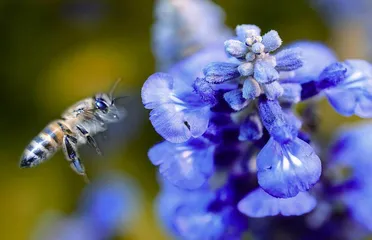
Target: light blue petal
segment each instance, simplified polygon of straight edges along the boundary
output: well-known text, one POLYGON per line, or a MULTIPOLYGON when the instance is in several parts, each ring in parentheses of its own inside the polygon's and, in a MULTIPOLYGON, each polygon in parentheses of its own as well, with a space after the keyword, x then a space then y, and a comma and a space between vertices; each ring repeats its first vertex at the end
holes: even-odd
POLYGON ((276 60, 277 64, 275 68, 276 70, 281 71, 292 71, 297 69, 303 66, 302 54, 302 50, 299 48, 290 48, 281 51, 275 55, 276 60))
POLYGON ((271 30, 263 36, 262 41, 265 47, 265 52, 270 52, 274 51, 280 47, 282 43, 282 41, 277 31, 273 30, 271 30))
POLYGON ((210 108, 209 106, 205 106, 205 107, 189 110, 184 111, 184 121, 188 124, 191 135, 195 138, 200 137, 207 130, 209 122, 210 114, 210 108))
POLYGON ((227 40, 229 41, 225 41, 224 46, 225 44, 225 50, 230 56, 238 58, 244 57, 247 54, 248 50, 247 46, 242 42, 237 40, 227 40))
POLYGON ((184 119, 184 112, 177 110, 178 106, 174 104, 164 104, 154 109, 150 113, 150 120, 153 126, 157 133, 170 142, 179 143, 187 141, 191 137, 191 133, 189 129, 185 124, 184 119))
POLYGON ((340 114, 344 116, 351 116, 354 114, 356 106, 357 106, 357 97, 354 92, 350 91, 346 91, 342 89, 332 89, 330 90, 325 92, 330 103, 336 111, 340 114))
POLYGON ((296 196, 300 192, 308 191, 319 179, 321 172, 321 163, 319 158, 310 145, 298 138, 286 144, 278 144, 272 137, 258 155, 257 160, 258 182, 261 187, 272 196, 282 198, 288 198, 296 196))
POLYGON ((197 189, 203 185, 213 173, 213 157, 214 147, 203 141, 196 139, 185 143, 179 144, 175 144, 167 142, 166 141, 156 145, 149 150, 149 158, 154 165, 160 165, 159 171, 161 175, 173 184, 183 189, 197 189))
POLYGON ((156 73, 151 75, 144 84, 141 91, 142 101, 146 109, 152 109, 160 105, 165 103, 170 102, 170 98, 172 91, 174 81, 172 76, 168 74, 164 73, 156 73))
POLYGON ((258 83, 253 78, 249 78, 245 80, 243 84, 242 93, 243 98, 251 100, 256 98, 257 97, 261 94, 261 89, 258 83))
POLYGON ((302 88, 300 84, 290 83, 282 83, 281 86, 282 86, 284 90, 282 95, 280 97, 280 101, 288 103, 297 103, 301 101, 301 94, 302 88))
POLYGON ((279 98, 279 97, 283 95, 284 91, 284 90, 280 83, 276 81, 268 84, 263 84, 262 87, 265 93, 267 98, 270 100, 275 100, 279 98))
POLYGON ((311 211, 316 205, 316 199, 307 192, 302 192, 295 196, 295 197, 283 199, 274 197, 265 192, 263 189, 259 188, 250 193, 238 203, 238 207, 239 211, 245 214, 250 217, 257 217, 255 218, 270 216, 274 216, 280 214, 284 216, 297 216, 302 215, 311 211))
POLYGON ((240 41, 245 42, 246 38, 252 36, 259 36, 261 31, 259 27, 255 25, 252 25, 244 24, 242 25, 238 25, 236 28, 236 33, 240 41))
POLYGON ((233 110, 238 111, 239 111, 246 107, 249 103, 249 101, 244 98, 243 99, 242 93, 243 95, 242 90, 238 89, 234 89, 224 94, 224 98, 225 100, 233 110))
POLYGON ((275 81, 279 79, 279 74, 272 65, 272 64, 266 61, 262 60, 258 60, 255 64, 254 69, 254 77, 259 83, 263 84, 267 84, 275 81))
POLYGON ((162 73, 158 73, 151 76, 145 83, 142 89, 142 99, 146 108, 153 109, 150 114, 150 120, 156 131, 167 140, 176 143, 187 141, 191 136, 198 137, 202 135, 207 129, 209 121, 209 115, 210 101, 203 102, 201 96, 194 92, 192 86, 182 89, 190 92, 179 92, 177 96, 175 92, 173 92, 174 80, 169 74, 162 73))
POLYGON ((229 80, 232 80, 239 77, 240 75, 238 68, 239 65, 234 63, 220 62, 215 62, 207 65, 203 70, 203 71, 205 75, 205 80, 210 83, 222 83, 229 80))

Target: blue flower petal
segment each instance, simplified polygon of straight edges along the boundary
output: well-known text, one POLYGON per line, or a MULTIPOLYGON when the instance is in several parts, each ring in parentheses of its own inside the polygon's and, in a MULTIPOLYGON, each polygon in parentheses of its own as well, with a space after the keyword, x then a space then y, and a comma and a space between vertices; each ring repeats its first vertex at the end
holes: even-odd
POLYGON ((149 150, 149 158, 154 165, 160 165, 159 171, 161 175, 173 184, 183 189, 195 189, 201 187, 213 173, 213 159, 214 147, 203 141, 198 139, 194 139, 182 144, 175 144, 167 142, 166 141, 156 145, 149 150))
POLYGON ((258 104, 259 113, 263 124, 273 138, 277 141, 282 143, 286 143, 294 139, 297 135, 297 130, 295 126, 295 122, 290 121, 293 119, 287 117, 284 113, 281 107, 277 101, 268 100, 264 98, 260 98, 258 104))
POLYGON ((279 98, 279 97, 283 95, 284 91, 284 90, 280 83, 276 81, 268 84, 263 84, 262 86, 263 90, 265 93, 266 97, 270 100, 275 100, 279 98))
POLYGON ((298 138, 286 144, 280 144, 271 138, 257 156, 257 162, 258 180, 259 184, 266 192, 275 197, 284 198, 288 198, 296 196, 300 192, 304 192, 311 188, 319 179, 321 172, 321 163, 319 158, 315 153, 311 146, 298 138))
POLYGON ((252 78, 247 78, 244 82, 243 84, 242 93, 243 98, 248 99, 254 99, 260 95, 261 93, 261 89, 258 83, 252 78))
POLYGON ((199 137, 204 134, 208 127, 209 121, 210 108, 211 107, 207 106, 201 108, 189 110, 185 110, 184 116, 184 120, 187 124, 192 136, 195 138, 199 137))
POLYGON ((167 140, 171 142, 178 143, 187 141, 191 137, 200 137, 206 130, 209 123, 210 111, 209 111, 211 102, 203 101, 202 96, 194 92, 192 87, 186 88, 186 92, 174 92, 175 81, 169 74, 161 73, 157 73, 149 77, 142 89, 142 100, 146 108, 153 109, 150 113, 150 120, 153 126, 158 133, 167 140))
POLYGON ((207 65, 203 70, 203 71, 205 75, 205 79, 207 82, 214 83, 222 83, 226 81, 234 79, 239 77, 240 75, 238 68, 239 65, 234 63, 220 62, 215 62, 207 65))
POLYGON ((182 111, 178 111, 176 104, 164 104, 154 109, 150 113, 150 120, 154 128, 162 137, 171 142, 178 143, 185 142, 191 137, 191 133, 184 121, 184 114, 182 111))
POLYGON ((168 74, 164 73, 156 73, 151 75, 144 84, 142 88, 141 95, 144 106, 148 109, 152 109, 162 104, 170 102, 170 97, 172 93, 173 84, 174 80, 172 76, 168 74))
POLYGON ((275 68, 276 70, 281 71, 292 71, 297 69, 303 66, 302 53, 301 49, 299 48, 290 48, 281 51, 275 55, 276 60, 277 64, 275 68))
POLYGON ((245 214, 250 217, 259 217, 274 216, 280 214, 284 216, 297 216, 302 215, 311 211, 316 205, 316 199, 307 192, 302 192, 295 196, 295 197, 283 199, 274 197, 270 195, 260 188, 258 188, 250 193, 238 203, 238 207, 239 211, 245 214))
POLYGON ((259 27, 255 25, 252 25, 244 24, 242 25, 238 25, 236 28, 236 33, 240 41, 245 42, 246 38, 252 36, 259 36, 261 31, 259 27))
POLYGON ((224 46, 225 44, 225 50, 230 56, 238 58, 244 57, 247 54, 248 50, 247 46, 242 42, 237 40, 227 40, 229 41, 225 41, 224 46))
POLYGON ((281 46, 282 42, 281 38, 279 36, 278 32, 274 30, 271 30, 263 36, 262 41, 262 42, 265 47, 265 52, 271 52, 276 50, 277 49, 281 46))
POLYGON ((262 137, 263 133, 263 127, 260 118, 256 115, 249 115, 244 121, 240 127, 240 131, 239 140, 242 141, 251 141, 258 140, 262 137))
POLYGON ((225 100, 233 110, 238 111, 242 110, 244 108, 249 104, 249 100, 247 100, 241 95, 243 94, 241 89, 234 89, 224 94, 224 98, 225 100))
POLYGON ((272 64, 267 61, 263 60, 257 60, 254 67, 254 77, 259 83, 263 84, 267 84, 275 81, 279 79, 279 74, 272 65, 272 64))
POLYGON ((297 103, 301 101, 301 94, 302 88, 300 84, 292 83, 282 83, 281 86, 282 86, 284 90, 282 95, 280 97, 280 101, 288 103, 297 103))

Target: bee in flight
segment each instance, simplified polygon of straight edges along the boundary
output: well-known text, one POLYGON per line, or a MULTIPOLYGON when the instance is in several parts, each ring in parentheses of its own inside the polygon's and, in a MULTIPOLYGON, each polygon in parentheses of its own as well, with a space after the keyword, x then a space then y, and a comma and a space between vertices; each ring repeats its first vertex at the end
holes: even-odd
POLYGON ((78 174, 83 176, 88 182, 84 166, 80 160, 77 150, 78 146, 88 143, 100 156, 102 154, 93 136, 98 133, 106 130, 109 123, 117 122, 125 116, 124 112, 119 110, 115 104, 116 100, 124 97, 113 98, 113 93, 119 81, 117 81, 111 90, 109 94, 101 93, 97 94, 93 97, 82 100, 73 105, 64 112, 61 119, 53 121, 46 126, 43 131, 38 134, 25 149, 20 162, 20 168, 28 168, 36 166, 50 158, 61 148, 72 169, 78 174))

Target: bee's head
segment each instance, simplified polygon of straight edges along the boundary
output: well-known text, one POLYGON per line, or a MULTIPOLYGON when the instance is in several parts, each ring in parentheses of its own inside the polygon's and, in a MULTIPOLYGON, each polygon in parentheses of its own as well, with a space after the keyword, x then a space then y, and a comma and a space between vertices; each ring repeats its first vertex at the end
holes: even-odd
POLYGON ((114 92, 118 84, 121 80, 122 79, 118 79, 115 83, 111 89, 109 94, 103 93, 96 94, 94 98, 95 102, 95 107, 103 117, 109 120, 114 121, 118 120, 120 118, 124 117, 125 113, 125 110, 119 111, 116 105, 119 99, 127 98, 125 97, 114 97, 114 92))
POLYGON ((95 95, 94 100, 95 107, 102 117, 113 120, 118 119, 120 114, 114 103, 114 100, 109 97, 110 96, 104 93, 100 93, 95 95))

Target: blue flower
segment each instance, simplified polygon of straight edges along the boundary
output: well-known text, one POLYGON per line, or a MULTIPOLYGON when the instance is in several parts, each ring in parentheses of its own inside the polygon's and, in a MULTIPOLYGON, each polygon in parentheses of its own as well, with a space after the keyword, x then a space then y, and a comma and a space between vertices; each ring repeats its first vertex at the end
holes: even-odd
POLYGON ((142 99, 143 103, 147 109, 152 109, 150 115, 150 119, 156 131, 163 137, 170 142, 179 143, 184 142, 191 138, 196 138, 202 135, 206 130, 208 126, 210 115, 210 107, 214 105, 216 101, 214 94, 215 92, 207 82, 203 82, 202 78, 195 82, 197 78, 202 76, 202 69, 200 66, 208 63, 213 59, 222 60, 227 58, 223 52, 211 47, 200 51, 196 54, 175 65, 169 70, 169 74, 165 73, 156 73, 149 77, 142 87, 142 99))
POLYGON ((258 182, 261 187, 272 196, 282 198, 288 198, 293 197, 300 193, 309 190, 319 179, 321 172, 321 163, 319 158, 310 145, 298 138, 292 140, 287 143, 283 144, 276 142, 272 137, 257 156, 257 172, 258 182))
POLYGON ((212 174, 214 169, 213 162, 214 145, 203 139, 192 139, 187 142, 178 144, 170 143, 166 141, 156 145, 150 149, 148 154, 151 161, 154 165, 160 165, 159 171, 162 176, 174 185, 184 189, 195 189, 201 187, 209 178, 212 174))
POLYGON ((225 93, 224 98, 233 109, 238 111, 247 106, 249 102, 264 93, 269 99, 274 100, 279 98, 284 92, 283 87, 277 82, 280 78, 280 72, 284 71, 289 72, 298 69, 303 65, 301 51, 299 48, 286 49, 274 55, 269 54, 280 47, 282 42, 277 32, 272 30, 260 37, 260 29, 254 25, 241 25, 236 28, 236 32, 238 39, 229 40, 225 42, 225 50, 230 57, 234 59, 230 62, 213 62, 204 68, 205 80, 216 85, 228 81, 232 81, 239 80, 243 82, 243 89, 235 89, 230 92, 225 93))
POLYGON ((357 115, 358 117, 368 118, 372 117, 372 65, 365 61, 361 60, 348 60, 343 63, 347 69, 345 78, 342 76, 340 80, 335 84, 336 86, 330 88, 325 90, 328 99, 331 104, 337 112, 345 116, 357 115))
POLYGON ((316 205, 316 199, 307 192, 302 192, 294 197, 290 198, 277 198, 270 195, 260 188, 258 188, 250 193, 239 202, 238 206, 238 210, 250 217, 259 217, 274 216, 280 214, 284 216, 302 215, 311 211, 316 205))
POLYGON ((150 76, 143 86, 142 91, 142 100, 145 108, 152 109, 150 115, 150 119, 156 131, 163 137, 170 142, 179 143, 184 142, 192 137, 196 138, 202 135, 207 129, 209 123, 210 113, 210 103, 201 101, 204 100, 196 93, 192 90, 191 86, 187 88, 179 81, 175 80, 171 75, 164 73, 157 73, 151 76, 150 76))

